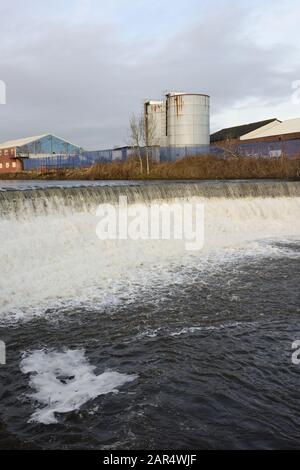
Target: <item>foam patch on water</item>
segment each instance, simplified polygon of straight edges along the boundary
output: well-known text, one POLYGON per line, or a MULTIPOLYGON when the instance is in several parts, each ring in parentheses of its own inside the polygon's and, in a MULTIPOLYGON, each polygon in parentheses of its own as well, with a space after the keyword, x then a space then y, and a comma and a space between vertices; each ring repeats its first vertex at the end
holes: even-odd
POLYGON ((222 324, 214 326, 197 326, 185 327, 179 330, 170 333, 169 335, 174 337, 183 335, 192 334, 200 331, 204 331, 211 332, 230 329, 239 328, 244 328, 256 326, 257 322, 229 322, 231 323, 222 324))
POLYGON ((177 336, 193 334, 199 332, 217 332, 222 330, 226 330, 238 328, 247 328, 256 326, 259 323, 255 322, 238 322, 237 321, 233 322, 223 323, 211 326, 203 325, 190 326, 186 326, 182 328, 177 328, 173 330, 167 327, 167 328, 148 329, 137 334, 134 339, 138 341, 142 341, 146 338, 153 339, 159 337, 159 338, 166 337, 177 337, 177 336))
POLYGON ((136 380, 137 376, 133 375, 122 374, 114 371, 106 371, 99 375, 95 375, 95 366, 91 365, 85 355, 85 350, 68 350, 63 352, 39 350, 34 351, 24 356, 21 362, 21 371, 25 374, 31 374, 30 379, 30 387, 36 391, 28 396, 42 406, 31 417, 29 421, 41 423, 47 425, 57 422, 56 413, 67 413, 75 410, 79 410, 81 406, 101 395, 112 393, 116 393, 118 388, 127 383, 136 380))

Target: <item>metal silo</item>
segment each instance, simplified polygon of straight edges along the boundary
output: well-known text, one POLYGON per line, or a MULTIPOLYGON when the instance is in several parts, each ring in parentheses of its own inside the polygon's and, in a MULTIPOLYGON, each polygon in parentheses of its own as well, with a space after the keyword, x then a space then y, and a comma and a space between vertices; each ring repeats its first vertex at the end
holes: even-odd
POLYGON ((192 147, 205 146, 210 144, 210 96, 203 94, 199 94, 179 93, 173 92, 166 95, 166 116, 167 120, 166 124, 167 132, 167 145, 173 147, 192 147))
POLYGON ((156 101, 152 100, 150 101, 146 101, 144 105, 144 114, 145 120, 146 136, 147 144, 151 146, 162 146, 166 145, 166 106, 164 101, 156 101))

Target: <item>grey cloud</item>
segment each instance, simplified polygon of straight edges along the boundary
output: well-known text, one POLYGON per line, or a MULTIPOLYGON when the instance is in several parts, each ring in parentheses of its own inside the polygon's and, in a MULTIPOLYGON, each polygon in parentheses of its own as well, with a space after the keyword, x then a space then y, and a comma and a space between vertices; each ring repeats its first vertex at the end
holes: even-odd
POLYGON ((223 9, 215 10, 203 19, 193 22, 192 26, 174 34, 166 40, 163 36, 153 38, 153 43, 145 40, 130 43, 115 26, 93 22, 79 23, 35 20, 17 23, 13 29, 7 21, 6 39, 0 43, 0 79, 7 81, 8 105, 0 107, 1 128, 0 139, 50 132, 63 136, 87 148, 105 148, 125 142, 129 115, 133 111, 138 111, 145 97, 160 97, 163 90, 172 89, 209 92, 212 97, 212 110, 216 113, 246 97, 254 96, 266 102, 275 103, 286 98, 290 92, 290 82, 300 77, 300 65, 290 59, 291 72, 279 72, 278 61, 281 56, 287 58, 295 52, 283 45, 267 49, 252 42, 244 33, 248 18, 248 11, 233 2, 227 2, 223 9))

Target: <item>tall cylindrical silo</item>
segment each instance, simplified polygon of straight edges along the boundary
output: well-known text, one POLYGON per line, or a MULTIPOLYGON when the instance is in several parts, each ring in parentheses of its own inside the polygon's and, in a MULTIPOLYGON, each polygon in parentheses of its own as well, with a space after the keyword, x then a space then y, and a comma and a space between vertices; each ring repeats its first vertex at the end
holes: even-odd
POLYGON ((144 105, 145 131, 146 129, 146 143, 151 146, 166 146, 166 107, 164 101, 157 101, 151 100, 145 102, 144 105))
POLYGON ((210 99, 209 95, 201 94, 177 93, 168 93, 166 97, 167 137, 167 142, 169 146, 176 147, 192 147, 205 146, 210 144, 210 99))

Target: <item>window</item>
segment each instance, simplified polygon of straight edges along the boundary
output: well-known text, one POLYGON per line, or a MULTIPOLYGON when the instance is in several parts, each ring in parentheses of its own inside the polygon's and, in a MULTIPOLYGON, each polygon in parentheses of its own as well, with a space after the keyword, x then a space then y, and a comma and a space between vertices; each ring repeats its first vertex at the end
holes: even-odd
POLYGON ((3 167, 3 164, 1 162, 0 164, 0 169, 4 168, 3 167))
POLYGON ((2 156, 2 150, 0 150, 0 156, 2 156))
POLYGON ((4 155, 8 155, 8 150, 6 150, 8 149, 4 150, 4 155))
POLYGON ((10 166, 10 164, 8 163, 6 163, 6 168, 9 168, 10 166))
POLYGON ((11 151, 11 155, 14 155, 14 149, 12 147, 11 151))
POLYGON ((16 168, 17 164, 16 166, 16 162, 13 162, 12 165, 13 168, 16 168))

